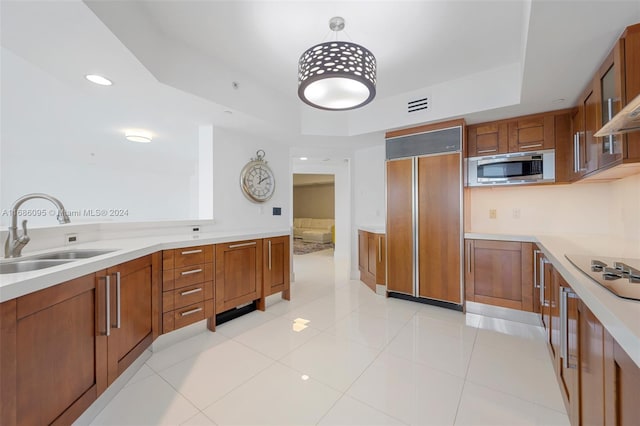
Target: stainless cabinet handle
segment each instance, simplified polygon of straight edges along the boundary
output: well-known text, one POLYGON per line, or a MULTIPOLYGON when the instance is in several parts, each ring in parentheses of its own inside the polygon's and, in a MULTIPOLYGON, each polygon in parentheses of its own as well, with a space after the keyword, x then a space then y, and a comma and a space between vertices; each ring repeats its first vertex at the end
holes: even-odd
POLYGON ((539 279, 538 281, 539 276, 538 271, 538 264, 537 259, 538 255, 540 252, 540 250, 534 250, 533 253, 533 258, 534 256, 533 262, 534 276, 533 274, 534 282, 534 288, 540 288, 539 279))
POLYGON ((110 320, 111 322, 110 313, 110 277, 108 274, 105 278, 105 287, 106 299, 105 303, 106 311, 106 322, 105 320, 106 326, 105 335, 110 336, 111 325, 110 320))
POLYGON ((580 170, 580 137, 578 133, 576 132, 573 136, 573 172, 577 174, 580 170))
POLYGON ((186 316, 202 311, 202 309, 201 307, 197 307, 199 308, 192 309, 188 311, 182 312, 180 315, 184 317, 185 316, 186 316))
POLYGON ((560 330, 561 346, 561 356, 563 360, 563 367, 566 369, 573 369, 577 368, 577 364, 571 364, 569 357, 569 352, 568 348, 569 344, 568 325, 568 298, 579 298, 570 288, 564 287, 560 287, 560 316, 561 326, 560 330))
POLYGON ((182 276, 187 275, 193 274, 197 273, 202 272, 202 269, 194 269, 196 270, 186 271, 181 273, 182 276))
POLYGON ((541 147, 544 145, 541 143, 536 143, 538 144, 533 144, 521 146, 518 148, 522 149, 525 149, 537 147, 541 147))
POLYGON ((271 244, 272 244, 271 240, 268 240, 268 269, 271 270, 272 268, 272 259, 271 244))
POLYGON ((180 293, 181 296, 184 296, 197 293, 202 291, 202 288, 197 288, 195 289, 194 289, 186 291, 180 293))
POLYGON ((254 242, 243 243, 230 245, 229 248, 234 248, 248 246, 256 245, 256 244, 255 240, 254 242))
MULTIPOLYGON (((607 101, 608 115, 607 113, 608 120, 606 121, 611 121, 613 117, 613 98, 608 98, 607 101)), ((606 137, 609 139, 609 154, 613 155, 614 153, 614 135, 610 135, 606 137)))
POLYGON ((121 273, 116 271, 116 324, 115 328, 121 328, 121 273))
POLYGON ((202 249, 198 249, 196 250, 190 250, 181 252, 181 255, 185 255, 201 253, 204 251, 202 249))
POLYGON ((562 286, 559 288, 560 296, 560 355, 563 360, 564 368, 568 368, 568 364, 567 355, 568 351, 567 332, 567 288, 562 286))
POLYGON ((540 277, 540 305, 542 306, 546 306, 544 298, 545 288, 545 270, 544 265, 549 262, 543 257, 541 257, 540 260, 540 273, 539 271, 540 277))
POLYGON ((495 149, 481 150, 477 151, 478 154, 488 153, 492 152, 496 152, 497 150, 497 148, 493 148, 495 149))
POLYGON ((381 258, 381 238, 382 238, 379 234, 378 239, 378 263, 381 263, 382 259, 381 258))

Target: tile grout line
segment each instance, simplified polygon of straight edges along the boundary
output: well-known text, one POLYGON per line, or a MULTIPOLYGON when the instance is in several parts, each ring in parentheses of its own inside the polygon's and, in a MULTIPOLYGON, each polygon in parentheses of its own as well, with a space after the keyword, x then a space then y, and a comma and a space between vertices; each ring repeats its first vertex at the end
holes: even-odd
MULTIPOLYGON (((407 424, 399 419, 396 418, 396 417, 378 409, 363 401, 353 396, 346 394, 352 387, 382 354, 388 345, 396 338, 399 333, 399 330, 394 337, 381 348, 380 348, 378 353, 372 360, 345 390, 342 395, 325 413, 321 418, 317 424, 319 424, 329 413, 338 402, 345 396, 353 399, 393 419, 398 421, 403 424, 407 424)), ((411 321, 417 312, 417 311, 403 323, 403 327, 411 321)))

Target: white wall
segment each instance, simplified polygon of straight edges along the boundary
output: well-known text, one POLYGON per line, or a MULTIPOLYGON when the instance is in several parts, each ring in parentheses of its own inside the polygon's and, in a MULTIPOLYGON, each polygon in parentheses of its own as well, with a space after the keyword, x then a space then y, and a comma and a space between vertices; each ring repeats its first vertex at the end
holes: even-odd
POLYGON ((214 217, 218 228, 228 230, 261 228, 262 229, 290 227, 292 180, 289 158, 289 150, 288 146, 270 142, 258 137, 220 128, 214 128, 213 137, 213 203, 214 217), (265 150, 265 159, 274 173, 276 182, 274 194, 270 201, 260 204, 256 204, 248 200, 242 193, 240 187, 240 173, 245 164, 255 157, 259 149, 265 150), (272 207, 282 207, 281 216, 272 216, 272 207))
POLYGON ((365 225, 384 226, 386 219, 385 188, 385 146, 383 145, 357 150, 354 154, 354 211, 355 225, 365 225))
MULTIPOLYGON (((1 54, 1 84, 2 88, 0 194, 0 208, 7 210, 18 197, 31 192, 44 192, 58 197, 68 210, 77 210, 80 214, 71 218, 74 222, 157 220, 170 219, 189 219, 198 217, 197 200, 193 186, 195 181, 198 135, 197 125, 179 125, 179 134, 161 133, 151 144, 135 144, 126 140, 121 129, 112 127, 114 122, 131 123, 149 122, 148 111, 133 99, 125 105, 91 90, 84 91, 57 79, 2 47, 1 54), (128 213, 123 216, 98 217, 85 214, 85 209, 123 209, 128 213)), ((56 225, 54 216, 28 218, 31 225, 56 225)), ((29 201, 23 207, 27 209, 54 207, 45 202, 29 201)), ((0 218, 0 224, 7 225, 10 216, 3 214, 0 218)))
POLYGON ((470 229, 466 229, 467 232, 502 233, 527 235, 539 233, 582 233, 607 235, 612 232, 609 219, 610 185, 606 183, 578 183, 569 185, 549 185, 510 187, 476 188, 470 189, 470 202, 468 206, 470 214, 470 229), (496 219, 489 219, 489 209, 495 209, 497 213, 496 219), (520 218, 514 218, 513 209, 520 209, 520 218))
POLYGON ((610 223, 612 234, 618 237, 626 240, 635 241, 640 245, 640 175, 635 175, 609 184, 611 195, 611 201, 609 205, 610 223))

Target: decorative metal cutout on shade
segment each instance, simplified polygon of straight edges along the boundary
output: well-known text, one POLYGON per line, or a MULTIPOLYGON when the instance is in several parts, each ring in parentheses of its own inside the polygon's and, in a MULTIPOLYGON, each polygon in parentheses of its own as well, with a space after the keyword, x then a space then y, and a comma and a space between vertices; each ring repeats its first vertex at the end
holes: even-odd
MULTIPOLYGON (((367 49, 355 43, 343 41, 332 41, 319 44, 310 48, 301 55, 298 68, 298 94, 301 100, 313 107, 326 110, 350 110, 366 105, 374 99, 376 92, 376 60, 373 54, 367 49)), ((338 31, 344 27, 333 27, 331 23, 338 18, 332 18, 330 24, 331 30, 338 31)))

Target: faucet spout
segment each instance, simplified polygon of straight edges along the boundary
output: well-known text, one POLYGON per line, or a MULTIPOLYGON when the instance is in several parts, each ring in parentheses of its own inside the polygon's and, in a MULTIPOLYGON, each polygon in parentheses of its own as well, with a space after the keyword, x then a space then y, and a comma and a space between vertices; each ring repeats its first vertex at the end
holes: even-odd
POLYGON ((38 198, 47 200, 53 203, 56 207, 58 211, 57 215, 57 219, 60 224, 70 223, 70 220, 63 204, 56 198, 47 194, 41 193, 31 193, 23 196, 16 200, 13 204, 10 211, 11 220, 11 224, 8 229, 9 233, 5 242, 5 258, 20 257, 22 250, 31 239, 27 234, 27 220, 23 220, 22 225, 23 229, 22 236, 18 232, 17 224, 18 216, 18 212, 23 203, 29 200, 38 198))

